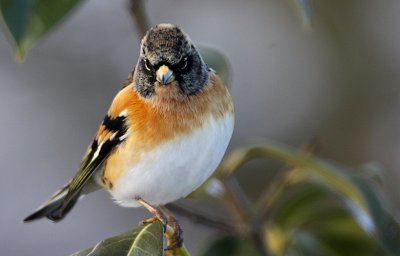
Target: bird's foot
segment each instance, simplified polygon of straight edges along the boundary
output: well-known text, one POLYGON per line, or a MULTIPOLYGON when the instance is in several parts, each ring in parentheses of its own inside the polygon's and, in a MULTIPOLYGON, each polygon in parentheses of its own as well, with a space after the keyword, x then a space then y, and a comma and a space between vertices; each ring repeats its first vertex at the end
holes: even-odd
POLYGON ((180 226, 177 220, 165 206, 162 207, 162 208, 168 217, 168 224, 167 229, 165 235, 167 239, 167 248, 164 250, 174 250, 179 248, 182 247, 183 243, 183 231, 180 226))
POLYGON ((166 251, 173 251, 183 246, 183 232, 177 220, 167 208, 163 206, 162 209, 153 206, 138 196, 135 200, 137 201, 144 207, 154 215, 153 217, 144 220, 139 223, 144 224, 152 223, 156 221, 160 221, 162 223, 165 236, 167 240, 167 246, 166 251))
POLYGON ((152 217, 151 217, 147 219, 141 220, 139 223, 139 225, 144 225, 152 223, 159 220, 159 218, 155 216, 154 216, 152 217))
POLYGON ((166 232, 168 223, 168 219, 165 214, 161 210, 156 207, 153 206, 144 200, 138 197, 139 198, 135 198, 139 203, 154 215, 153 217, 143 220, 140 223, 141 225, 146 224, 152 223, 158 220, 159 221, 162 223, 164 232, 166 232))

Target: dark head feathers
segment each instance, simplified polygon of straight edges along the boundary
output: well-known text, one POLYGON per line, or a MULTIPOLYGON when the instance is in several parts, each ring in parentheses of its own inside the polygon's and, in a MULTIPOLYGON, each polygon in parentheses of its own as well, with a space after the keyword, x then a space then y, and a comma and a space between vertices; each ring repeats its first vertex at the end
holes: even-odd
POLYGON ((178 27, 174 25, 170 24, 160 24, 149 30, 145 36, 142 41, 142 54, 146 56, 151 62, 151 63, 166 62, 171 64, 175 64, 180 61, 184 54, 187 54, 191 49, 191 45, 189 37, 178 27))
POLYGON ((197 94, 207 83, 209 69, 202 59, 197 49, 187 34, 183 32, 180 28, 175 25, 169 24, 160 24, 148 30, 142 41, 140 54, 138 62, 136 66, 133 79, 134 85, 141 96, 145 98, 157 97, 157 89, 160 85, 156 78, 157 70, 164 65, 173 72, 173 82, 165 85, 165 88, 170 88, 174 89, 178 88, 178 90, 170 90, 177 93, 173 97, 185 96, 183 98, 197 94))

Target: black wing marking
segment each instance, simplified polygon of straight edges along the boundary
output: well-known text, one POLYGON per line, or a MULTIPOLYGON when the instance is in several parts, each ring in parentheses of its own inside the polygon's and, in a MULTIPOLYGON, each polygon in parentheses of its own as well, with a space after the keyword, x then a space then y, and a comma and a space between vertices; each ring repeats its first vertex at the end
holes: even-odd
POLYGON ((83 186, 93 174, 100 165, 105 161, 107 157, 119 144, 125 140, 127 134, 126 117, 125 115, 120 115, 116 118, 110 118, 107 114, 102 124, 109 135, 106 139, 100 137, 94 140, 86 153, 76 174, 69 184, 68 188, 68 192, 64 200, 61 213, 68 208, 70 203, 76 201, 77 196, 78 197, 83 186))

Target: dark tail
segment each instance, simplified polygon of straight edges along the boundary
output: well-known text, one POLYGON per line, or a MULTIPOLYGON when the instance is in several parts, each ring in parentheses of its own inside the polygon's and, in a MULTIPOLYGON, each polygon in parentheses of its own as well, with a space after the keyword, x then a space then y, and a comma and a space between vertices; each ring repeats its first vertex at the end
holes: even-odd
POLYGON ((64 199, 68 192, 68 185, 67 185, 52 196, 50 200, 48 201, 37 210, 22 221, 27 222, 36 220, 45 217, 52 221, 56 222, 62 220, 69 212, 73 207, 77 201, 79 197, 79 193, 75 198, 69 201, 67 205, 64 205, 64 199))

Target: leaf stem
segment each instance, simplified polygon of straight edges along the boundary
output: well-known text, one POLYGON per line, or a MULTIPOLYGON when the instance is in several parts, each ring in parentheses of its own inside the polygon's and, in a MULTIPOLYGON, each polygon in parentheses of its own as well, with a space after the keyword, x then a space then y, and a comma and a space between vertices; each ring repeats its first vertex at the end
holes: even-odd
POLYGON ((265 218, 269 214, 270 208, 274 205, 275 201, 282 193, 289 184, 293 184, 293 182, 291 178, 293 176, 292 171, 294 169, 287 171, 282 171, 274 180, 270 186, 266 188, 257 201, 256 206, 257 211, 260 218, 265 218))
MULTIPOLYGON (((277 177, 275 177, 271 185, 265 189, 257 201, 256 206, 257 212, 261 218, 265 218, 269 213, 271 207, 275 201, 285 189, 288 185, 292 185, 298 182, 303 178, 300 172, 296 168, 292 168, 288 170, 284 170, 280 171, 277 177)), ((301 151, 304 152, 306 157, 310 157, 320 150, 321 142, 318 138, 314 138, 307 143, 306 143, 301 147, 301 151)))
POLYGON ((235 178, 233 176, 226 178, 220 180, 223 185, 225 190, 225 200, 228 204, 233 210, 233 212, 237 214, 238 219, 240 220, 240 224, 239 229, 246 225, 253 214, 253 212, 251 209, 250 203, 242 189, 235 178))

